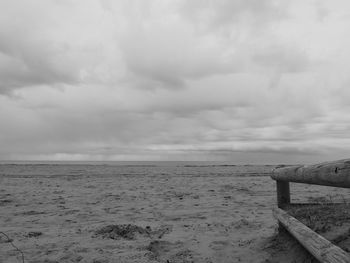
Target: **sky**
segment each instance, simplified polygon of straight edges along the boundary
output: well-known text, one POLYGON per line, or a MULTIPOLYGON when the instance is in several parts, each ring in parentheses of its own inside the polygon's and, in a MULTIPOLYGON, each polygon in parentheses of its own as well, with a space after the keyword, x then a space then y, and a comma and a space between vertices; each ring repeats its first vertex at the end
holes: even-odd
POLYGON ((350 153, 350 2, 346 0, 323 1, 311 0, 280 1, 276 0, 49 0, 0 0, 0 160, 33 160, 156 161, 222 161, 234 163, 309 163, 348 158, 350 153))

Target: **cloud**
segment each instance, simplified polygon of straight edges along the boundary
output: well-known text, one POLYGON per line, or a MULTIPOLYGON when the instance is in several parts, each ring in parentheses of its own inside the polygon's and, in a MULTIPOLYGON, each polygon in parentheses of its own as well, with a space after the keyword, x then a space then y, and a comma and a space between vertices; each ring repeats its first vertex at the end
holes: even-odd
POLYGON ((113 77, 114 73, 108 69, 118 61, 119 54, 113 49, 114 43, 101 44, 101 41, 110 41, 113 37, 114 25, 107 25, 108 19, 96 1, 89 1, 83 5, 70 1, 28 1, 24 3, 17 1, 6 2, 2 1, 0 7, 3 13, 0 20, 0 76, 1 80, 0 93, 8 93, 15 89, 40 85, 53 86, 63 84, 79 84, 88 81, 103 81, 113 77))
POLYGON ((14 2, 8 3, 2 2, 0 9, 4 11, 0 23, 0 76, 1 80, 0 90, 5 91, 15 88, 39 84, 53 84, 63 82, 73 82, 75 79, 74 73, 70 73, 70 66, 64 67, 63 62, 59 60, 64 50, 64 47, 55 46, 55 43, 46 38, 47 33, 44 26, 40 23, 49 23, 51 22, 47 15, 40 13, 39 9, 49 7, 43 3, 31 5, 28 2, 19 4, 14 2), (39 17, 43 17, 44 21, 40 21, 39 17))
MULTIPOLYGON (((265 1, 251 0, 235 0, 231 1, 227 0, 221 0, 217 1, 211 0, 202 1, 198 0, 192 1, 184 1, 183 10, 182 8, 183 13, 187 18, 195 20, 199 24, 204 22, 205 27, 214 30, 224 27, 235 27, 240 24, 245 24, 245 26, 249 26, 258 27, 264 24, 277 20, 284 19, 287 14, 287 4, 272 0, 265 1)), ((203 28, 203 24, 198 26, 203 28)))
MULTIPOLYGON (((225 75, 244 72, 253 66, 255 57, 251 50, 259 38, 256 31, 251 29, 251 20, 260 28, 267 26, 270 21, 282 19, 285 7, 273 1, 236 1, 179 1, 176 7, 169 4, 166 8, 158 3, 138 5, 143 6, 142 10, 129 7, 128 12, 130 17, 126 19, 126 25, 120 35, 120 46, 127 66, 133 75, 135 86, 170 88, 180 88, 186 86, 186 81, 216 75, 225 75), (220 29, 223 25, 228 28, 226 34, 222 34, 220 29), (203 25, 207 25, 208 29, 202 30, 203 25), (142 84, 138 84, 140 77, 142 84)), ((290 54, 280 46, 281 53, 290 54)))
POLYGON ((138 78, 140 77, 145 81, 149 80, 161 84, 161 87, 181 87, 185 85, 186 80, 199 78, 219 74, 229 74, 240 70, 244 65, 244 61, 238 54, 232 53, 228 47, 223 45, 210 35, 199 36, 191 24, 186 24, 177 17, 170 18, 165 21, 156 19, 150 21, 146 20, 137 25, 130 25, 121 36, 120 45, 126 64, 131 72, 138 78))
POLYGON ((92 0, 81 2, 66 0, 62 1, 35 1, 0 3, 4 15, 0 17, 0 95, 0 159, 31 159, 46 158, 63 159, 136 160, 180 159, 223 160, 253 162, 313 161, 345 156, 349 150, 348 130, 349 68, 350 54, 348 48, 350 41, 347 32, 350 26, 350 21, 346 15, 349 7, 345 0, 337 5, 329 2, 297 1, 287 4, 276 1, 225 1, 124 1, 92 0))
POLYGON ((283 73, 294 73, 303 72, 306 70, 309 63, 306 54, 300 50, 295 48, 284 47, 278 46, 272 46, 267 48, 258 50, 253 56, 253 60, 257 62, 261 67, 268 67, 283 73))

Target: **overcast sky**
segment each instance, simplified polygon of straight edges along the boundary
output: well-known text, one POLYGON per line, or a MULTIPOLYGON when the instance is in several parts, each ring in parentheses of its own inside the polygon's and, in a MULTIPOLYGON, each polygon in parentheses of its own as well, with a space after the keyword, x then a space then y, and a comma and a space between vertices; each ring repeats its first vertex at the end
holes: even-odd
POLYGON ((119 0, 0 0, 0 159, 5 160, 218 160, 241 163, 306 163, 350 157, 350 1, 262 0, 119 0))

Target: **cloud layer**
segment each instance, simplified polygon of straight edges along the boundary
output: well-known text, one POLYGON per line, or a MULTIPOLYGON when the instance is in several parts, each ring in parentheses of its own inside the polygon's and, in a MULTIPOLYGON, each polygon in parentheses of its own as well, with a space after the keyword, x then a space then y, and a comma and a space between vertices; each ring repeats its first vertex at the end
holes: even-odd
POLYGON ((350 42, 350 4, 346 1, 294 1, 287 4, 280 1, 237 0, 175 1, 114 1, 108 0, 70 1, 15 1, 0 1, 0 92, 0 159, 131 160, 219 160, 237 162, 309 162, 348 157, 350 150, 349 126, 350 42))

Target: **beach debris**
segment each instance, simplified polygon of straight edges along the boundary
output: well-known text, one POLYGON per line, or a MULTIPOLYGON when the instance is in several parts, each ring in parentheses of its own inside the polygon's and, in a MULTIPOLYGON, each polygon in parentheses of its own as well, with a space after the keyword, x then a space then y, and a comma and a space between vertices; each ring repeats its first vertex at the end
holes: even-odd
POLYGON ((115 240, 121 239, 134 240, 138 234, 139 235, 151 238, 156 238, 160 239, 166 234, 172 231, 172 225, 163 225, 158 228, 153 230, 149 225, 144 228, 136 225, 130 224, 118 224, 116 225, 109 225, 101 228, 94 232, 96 236, 101 236, 104 238, 117 239, 115 240))
POLYGON ((0 206, 4 206, 13 202, 13 200, 9 199, 3 199, 1 200, 0 201, 0 206))
POLYGON ((42 234, 42 232, 38 231, 31 231, 29 232, 28 232, 26 236, 30 238, 35 237, 41 236, 42 234))
POLYGON ((131 240, 135 239, 137 233, 138 234, 148 236, 150 230, 141 227, 136 225, 130 224, 122 224, 118 225, 110 225, 103 227, 95 232, 96 235, 100 235, 105 238, 116 239, 116 240, 121 239, 126 239, 131 240))
POLYGON ((18 213, 15 213, 16 216, 20 215, 25 216, 40 215, 48 213, 43 211, 39 211, 29 210, 31 211, 26 211, 18 213))

